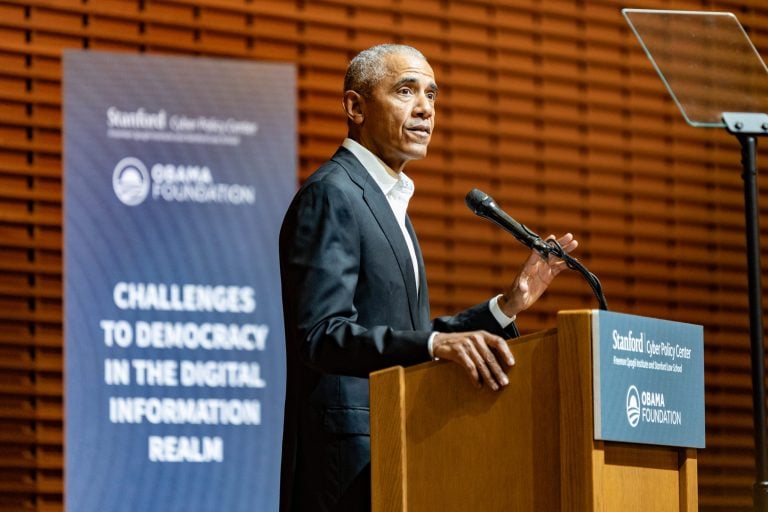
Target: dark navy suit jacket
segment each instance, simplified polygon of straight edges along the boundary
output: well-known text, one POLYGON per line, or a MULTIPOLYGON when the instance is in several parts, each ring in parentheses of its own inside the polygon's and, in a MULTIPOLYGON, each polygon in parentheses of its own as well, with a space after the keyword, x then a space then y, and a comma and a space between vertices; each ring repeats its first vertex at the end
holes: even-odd
POLYGON ((303 184, 286 213, 280 235, 280 256, 287 359, 287 385, 281 479, 281 511, 367 510, 370 506, 370 462, 368 373, 395 365, 410 365, 430 360, 426 343, 432 331, 448 332, 484 329, 507 338, 518 335, 514 323, 503 331, 484 302, 453 317, 442 317, 431 321, 423 260, 410 220, 406 221, 418 259, 420 282, 417 292, 412 261, 403 235, 384 193, 354 155, 342 147, 303 184))

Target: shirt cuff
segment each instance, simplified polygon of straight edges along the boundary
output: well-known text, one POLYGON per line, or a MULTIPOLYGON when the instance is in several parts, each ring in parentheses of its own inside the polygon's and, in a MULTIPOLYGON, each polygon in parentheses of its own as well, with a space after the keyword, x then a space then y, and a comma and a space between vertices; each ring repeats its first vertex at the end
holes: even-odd
POLYGON ((505 314, 498 305, 498 301, 502 294, 500 294, 490 299, 488 304, 490 311, 494 317, 501 327, 501 328, 505 328, 515 321, 516 315, 510 317, 505 314))
POLYGON ((439 332, 432 332, 429 338, 428 339, 428 347, 429 356, 433 359, 439 359, 434 356, 433 351, 433 345, 434 339, 438 333, 439 332))

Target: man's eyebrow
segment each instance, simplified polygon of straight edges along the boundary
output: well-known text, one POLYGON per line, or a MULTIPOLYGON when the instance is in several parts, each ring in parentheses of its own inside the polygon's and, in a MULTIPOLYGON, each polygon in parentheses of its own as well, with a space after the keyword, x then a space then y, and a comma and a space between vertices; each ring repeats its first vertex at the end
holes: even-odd
MULTIPOLYGON (((403 77, 394 85, 395 90, 405 85, 413 85, 418 83, 420 81, 414 77, 403 77)), ((426 88, 430 90, 436 94, 439 90, 437 84, 432 80, 426 88)))

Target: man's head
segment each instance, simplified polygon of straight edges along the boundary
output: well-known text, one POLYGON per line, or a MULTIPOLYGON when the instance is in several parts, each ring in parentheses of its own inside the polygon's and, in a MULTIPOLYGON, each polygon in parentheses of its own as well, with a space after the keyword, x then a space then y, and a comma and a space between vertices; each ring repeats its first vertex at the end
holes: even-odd
POLYGON ((386 44, 373 47, 358 54, 350 63, 345 78, 343 104, 348 118, 349 136, 370 150, 386 163, 395 172, 400 172, 408 161, 425 157, 434 126, 434 107, 437 91, 433 70, 420 52, 412 47, 386 44))

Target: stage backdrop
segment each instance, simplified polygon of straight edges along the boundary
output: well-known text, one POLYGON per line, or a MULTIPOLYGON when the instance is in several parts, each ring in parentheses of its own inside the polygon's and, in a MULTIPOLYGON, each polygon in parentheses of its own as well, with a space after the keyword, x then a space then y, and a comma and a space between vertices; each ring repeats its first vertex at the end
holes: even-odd
POLYGON ((88 52, 67 52, 64 59, 65 204, 66 504, 68 511, 248 511, 277 509, 284 386, 284 350, 277 243, 280 221, 296 185, 296 138, 295 67, 288 65, 88 52))

